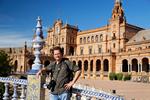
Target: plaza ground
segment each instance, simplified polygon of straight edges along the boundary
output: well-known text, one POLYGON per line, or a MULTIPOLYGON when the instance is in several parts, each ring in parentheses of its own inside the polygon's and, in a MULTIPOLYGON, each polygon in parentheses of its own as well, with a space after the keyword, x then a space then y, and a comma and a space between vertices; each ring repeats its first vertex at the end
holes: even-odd
MULTIPOLYGON (((128 81, 117 81, 103 80, 96 78, 98 79, 79 79, 77 82, 77 84, 85 85, 96 88, 97 89, 103 90, 107 92, 112 92, 112 90, 116 90, 116 94, 122 96, 124 96, 125 100, 150 100, 150 83, 140 83, 128 81)), ((45 100, 49 100, 48 91, 46 88, 46 96, 45 100)))
POLYGON ((88 85, 88 86, 96 88, 102 90, 110 92, 112 92, 112 90, 116 90, 116 94, 122 96, 126 97, 125 98, 125 100, 150 100, 150 82, 149 84, 147 83, 140 83, 128 81, 112 81, 108 80, 92 79, 79 79, 77 83, 84 85, 88 85))

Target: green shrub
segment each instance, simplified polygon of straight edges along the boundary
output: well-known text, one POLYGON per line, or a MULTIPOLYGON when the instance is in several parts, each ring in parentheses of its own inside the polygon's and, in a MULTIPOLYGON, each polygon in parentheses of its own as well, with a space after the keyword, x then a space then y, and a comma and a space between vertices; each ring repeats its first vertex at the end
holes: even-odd
POLYGON ((117 80, 122 80, 123 78, 123 73, 118 73, 116 74, 117 80))
POLYGON ((5 90, 4 83, 0 83, 0 100, 2 100, 3 96, 5 90))
POLYGON ((123 81, 124 79, 124 81, 132 79, 131 78, 131 74, 128 74, 124 75, 123 81))
POLYGON ((109 73, 109 79, 112 80, 116 80, 116 74, 114 72, 110 72, 112 73, 109 73))

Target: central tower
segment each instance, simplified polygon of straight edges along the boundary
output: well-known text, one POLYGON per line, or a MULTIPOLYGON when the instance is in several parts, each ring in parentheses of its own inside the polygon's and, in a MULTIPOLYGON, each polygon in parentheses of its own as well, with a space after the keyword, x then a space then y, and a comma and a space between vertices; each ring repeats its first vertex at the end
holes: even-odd
POLYGON ((119 52, 123 49, 124 45, 124 39, 125 27, 124 27, 126 22, 124 14, 124 11, 122 7, 122 3, 121 0, 115 0, 114 9, 113 7, 111 19, 109 21, 109 34, 108 32, 109 39, 110 51, 115 53, 118 52, 119 52))

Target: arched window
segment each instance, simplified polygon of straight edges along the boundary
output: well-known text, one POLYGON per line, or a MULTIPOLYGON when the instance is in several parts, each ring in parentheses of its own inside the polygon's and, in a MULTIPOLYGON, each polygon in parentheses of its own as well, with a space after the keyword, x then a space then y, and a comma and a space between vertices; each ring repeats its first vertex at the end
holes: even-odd
POLYGON ((95 41, 98 42, 98 35, 95 36, 95 41))
POLYGON ((80 38, 80 44, 82 44, 82 38, 80 38))
POLYGON ((128 62, 125 58, 122 62, 122 72, 128 72, 129 68, 128 70, 128 62))
POLYGON ((94 42, 94 36, 91 37, 91 42, 94 42))
POLYGON ((86 43, 86 37, 84 37, 83 42, 86 43))
POLYGON ((103 35, 101 33, 100 37, 100 41, 103 41, 103 35))
POLYGON ((88 44, 90 41, 90 37, 88 35, 87 40, 88 44))
POLYGON ((83 55, 83 49, 85 48, 81 47, 80 50, 80 55, 83 55))

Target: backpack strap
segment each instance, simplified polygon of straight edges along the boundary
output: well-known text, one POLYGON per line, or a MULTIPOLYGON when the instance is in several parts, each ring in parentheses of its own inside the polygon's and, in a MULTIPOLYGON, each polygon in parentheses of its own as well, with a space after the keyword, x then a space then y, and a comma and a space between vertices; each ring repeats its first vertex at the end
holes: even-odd
POLYGON ((50 72, 51 74, 51 81, 53 78, 53 74, 55 70, 55 64, 57 63, 53 62, 52 68, 50 72))
POLYGON ((69 64, 69 60, 64 60, 64 62, 66 65, 69 73, 70 79, 70 81, 72 81, 74 76, 73 73, 73 72, 70 68, 68 62, 69 64))

